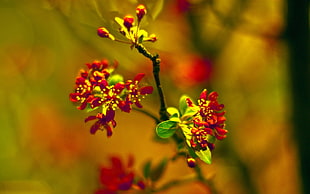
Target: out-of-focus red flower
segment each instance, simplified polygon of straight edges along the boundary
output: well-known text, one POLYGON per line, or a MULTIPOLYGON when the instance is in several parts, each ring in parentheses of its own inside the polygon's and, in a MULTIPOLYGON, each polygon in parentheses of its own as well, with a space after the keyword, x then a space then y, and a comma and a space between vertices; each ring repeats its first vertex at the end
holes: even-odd
POLYGON ((119 157, 111 157, 110 159, 111 163, 111 167, 101 167, 100 172, 100 178, 101 188, 99 188, 96 192, 95 190, 95 194, 115 194, 119 191, 124 191, 132 189, 144 189, 145 185, 143 181, 142 180, 138 180, 134 173, 132 169, 133 162, 133 158, 131 157, 130 157, 127 165, 124 164, 119 157))
POLYGON ((181 62, 176 62, 177 64, 172 72, 173 73, 172 75, 175 81, 176 82, 177 82, 179 87, 183 87, 185 88, 194 86, 198 84, 202 84, 207 82, 211 77, 212 73, 212 64, 210 60, 210 59, 205 58, 198 56, 193 55, 185 58, 180 61, 181 62))
POLYGON ((176 0, 176 8, 178 12, 182 13, 186 12, 190 9, 191 5, 190 1, 188 0, 176 0))

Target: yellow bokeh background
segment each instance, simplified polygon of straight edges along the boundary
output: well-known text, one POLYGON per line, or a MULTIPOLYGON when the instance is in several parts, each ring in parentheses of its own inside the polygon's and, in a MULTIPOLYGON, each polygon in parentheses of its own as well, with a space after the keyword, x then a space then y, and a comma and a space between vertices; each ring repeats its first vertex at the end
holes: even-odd
MULTIPOLYGON (((109 155, 117 155, 126 160, 129 154, 135 157, 135 170, 138 175, 142 174, 142 166, 148 159, 156 163, 165 157, 170 158, 175 154, 175 145, 154 142, 154 121, 143 114, 135 111, 129 114, 119 111, 116 116, 117 126, 112 137, 108 138, 101 130, 94 135, 89 134, 90 124, 83 121, 87 114, 76 109, 70 101, 68 95, 73 90, 75 77, 85 63, 105 58, 111 61, 117 60, 120 64, 117 72, 123 74, 125 78, 132 79, 135 73, 146 72, 145 81, 153 85, 150 61, 128 46, 98 37, 96 33, 97 27, 104 26, 110 29, 111 33, 117 33, 117 25, 112 21, 115 16, 122 17, 127 14, 133 14, 137 3, 146 3, 148 14, 142 23, 142 28, 157 35, 159 41, 145 44, 150 52, 159 54, 162 59, 162 83, 169 106, 177 106, 179 97, 185 93, 196 99, 204 88, 217 91, 219 95, 219 101, 225 105, 228 135, 225 140, 216 144, 211 165, 200 163, 204 174, 213 184, 218 193, 228 194, 247 194, 251 193, 272 194, 300 194, 299 159, 295 140, 292 134, 290 81, 288 75, 288 56, 287 45, 281 37, 285 27, 285 4, 283 0, 215 1, 191 0, 191 11, 181 11, 177 9, 177 0, 162 1, 105 0, 30 0, 5 0, 0 2, 0 88, 0 167, 0 194, 22 193, 33 194, 78 194, 93 193, 98 186, 99 178, 99 165, 109 165, 109 155), (212 72, 210 77, 202 82, 192 82, 186 73, 192 64, 193 56, 208 58, 212 65, 212 72)), ((192 170, 187 167, 185 160, 181 158, 169 163, 163 178, 156 184, 161 185, 168 181, 192 174, 192 170)), ((200 183, 192 182, 161 192, 170 194, 179 193, 210 193, 200 183)), ((155 93, 144 99, 142 103, 147 111, 157 114, 159 102, 155 93)))

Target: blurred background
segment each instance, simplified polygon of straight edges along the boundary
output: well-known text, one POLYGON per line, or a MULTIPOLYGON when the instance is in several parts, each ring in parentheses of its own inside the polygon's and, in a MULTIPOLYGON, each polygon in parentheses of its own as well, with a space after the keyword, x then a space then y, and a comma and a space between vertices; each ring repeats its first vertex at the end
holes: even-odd
MULTIPOLYGON (((98 37, 96 33, 97 27, 104 26, 112 33, 117 33, 117 26, 114 21, 115 16, 122 17, 127 14, 135 14, 135 9, 138 3, 145 3, 148 13, 142 24, 142 28, 157 35, 159 41, 145 44, 151 53, 158 53, 162 59, 161 70, 162 83, 169 106, 177 106, 179 98, 182 94, 187 94, 196 100, 204 88, 219 92, 219 102, 225 104, 227 121, 228 137, 223 141, 216 144, 211 165, 201 164, 204 175, 211 180, 216 191, 225 194, 296 194, 303 193, 302 181, 306 178, 304 166, 305 149, 299 151, 298 147, 304 144, 307 132, 300 133, 303 125, 295 126, 310 114, 302 111, 308 106, 306 92, 301 87, 308 88, 309 80, 298 82, 293 79, 302 79, 309 71, 300 65, 308 65, 305 59, 299 58, 295 67, 301 69, 302 75, 292 74, 291 61, 299 54, 307 53, 302 45, 292 44, 295 38, 301 42, 307 38, 297 35, 290 37, 290 24, 298 25, 304 23, 290 19, 290 6, 295 6, 294 2, 279 0, 233 0, 228 2, 223 0, 99 0, 0 0, 0 68, 0 105, 2 109, 0 115, 0 194, 22 193, 65 194, 93 193, 99 186, 99 165, 109 165, 109 156, 118 155, 126 161, 129 154, 135 157, 134 167, 137 174, 142 174, 142 166, 148 159, 157 162, 166 157, 173 157, 176 146, 154 141, 154 120, 138 112, 127 113, 117 112, 116 119, 118 124, 111 138, 107 138, 105 133, 99 131, 95 136, 89 133, 90 123, 84 124, 85 113, 76 109, 70 101, 68 96, 73 90, 75 78, 86 63, 105 58, 111 61, 117 60, 120 64, 117 72, 123 74, 126 79, 132 79, 136 73, 144 72, 147 76, 145 81, 153 85, 151 62, 129 46, 98 37), (296 110, 295 101, 298 91, 302 93, 299 103, 306 102, 303 108, 296 110), (292 89, 297 84, 301 90, 292 89), (290 54, 292 47, 298 50, 290 54)), ((184 159, 169 162, 167 169, 158 185, 193 172, 188 168, 184 159)), ((177 186, 161 193, 210 193, 202 186, 195 182, 177 186)), ((156 93, 147 97, 142 103, 147 111, 157 114, 159 105, 156 93)), ((301 8, 308 8, 307 2, 305 7, 301 4, 301 8)))

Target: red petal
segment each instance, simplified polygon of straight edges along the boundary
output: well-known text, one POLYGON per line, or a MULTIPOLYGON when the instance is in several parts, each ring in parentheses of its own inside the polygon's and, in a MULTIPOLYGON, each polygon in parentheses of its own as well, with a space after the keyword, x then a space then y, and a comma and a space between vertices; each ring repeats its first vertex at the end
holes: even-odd
POLYGON ((215 133, 215 137, 219 140, 224 140, 222 139, 226 138, 226 135, 221 136, 216 134, 215 133))
POLYGON ((144 73, 140 73, 136 75, 134 79, 134 81, 136 81, 140 82, 145 75, 144 73))
POLYGON ((207 97, 207 90, 205 89, 201 92, 200 97, 200 99, 206 99, 207 97))
POLYGON ((226 134, 228 131, 222 128, 217 127, 215 128, 217 133, 222 136, 226 134))
POLYGON ((208 100, 215 101, 218 97, 218 93, 214 91, 210 93, 208 97, 210 99, 208 100))
POLYGON ((70 101, 75 102, 80 101, 76 99, 78 98, 77 97, 81 95, 80 93, 70 93, 69 97, 70 99, 70 101))
POLYGON ((90 116, 86 118, 85 118, 84 122, 87 122, 91 120, 97 119, 97 117, 95 116, 90 116))
POLYGON ((87 105, 87 101, 86 100, 78 107, 76 107, 80 110, 84 110, 85 109, 87 105))
POLYGON ((142 108, 143 107, 141 103, 138 101, 136 101, 135 104, 138 108, 142 108))
POLYGON ((186 102, 189 107, 193 107, 194 106, 192 101, 189 97, 188 99, 187 97, 186 102))
POLYGON ((153 92, 153 87, 151 86, 144 86, 146 87, 141 87, 139 90, 141 95, 150 94, 153 92))
POLYGON ((119 93, 125 88, 125 85, 122 83, 116 83, 114 86, 114 88, 118 94, 119 93))
POLYGON ((99 129, 101 125, 98 121, 96 123, 91 126, 90 131, 91 134, 95 134, 98 129, 99 131, 99 129))
POLYGON ((123 167, 121 159, 119 157, 113 156, 115 157, 111 157, 112 167, 114 169, 120 172, 123 172, 123 167))
POLYGON ((132 103, 128 101, 121 101, 118 106, 119 106, 120 109, 125 112, 129 113, 131 110, 131 105, 132 103))
POLYGON ((107 123, 114 119, 115 115, 115 111, 113 110, 108 110, 106 113, 106 118, 105 118, 107 123))
POLYGON ((105 125, 105 128, 107 132, 107 137, 111 137, 113 133, 113 132, 112 128, 108 125, 105 125))

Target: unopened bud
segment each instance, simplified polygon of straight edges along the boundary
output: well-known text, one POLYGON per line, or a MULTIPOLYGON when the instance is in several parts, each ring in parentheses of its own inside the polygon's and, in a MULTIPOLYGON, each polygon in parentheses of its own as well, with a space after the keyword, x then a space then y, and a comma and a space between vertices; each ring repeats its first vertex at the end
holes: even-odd
POLYGON ((108 38, 112 40, 114 40, 115 39, 113 35, 111 35, 107 29, 103 27, 99 27, 97 30, 98 37, 99 36, 103 38, 108 38))
POLYGON ((133 16, 129 15, 125 16, 123 20, 124 20, 124 24, 123 22, 124 26, 128 29, 129 32, 129 30, 133 25, 134 20, 133 16))
POLYGON ((187 163, 190 168, 194 168, 196 165, 196 160, 194 158, 190 157, 191 158, 187 158, 187 163))
POLYGON ((142 21, 141 20, 146 13, 147 13, 146 8, 144 5, 141 4, 137 6, 136 11, 137 16, 138 20, 138 21, 142 21))

